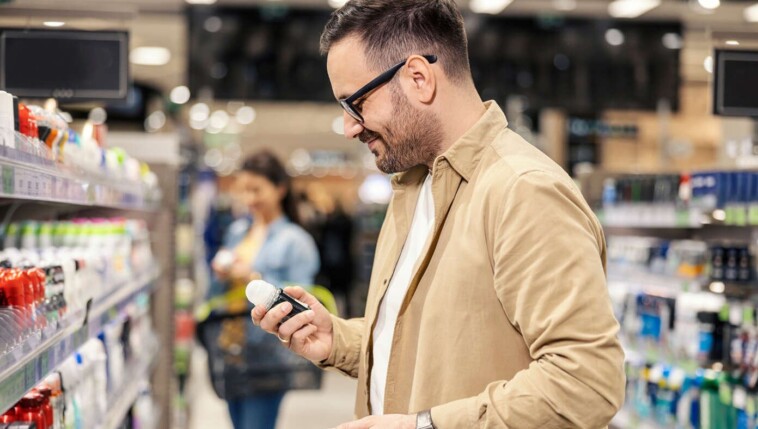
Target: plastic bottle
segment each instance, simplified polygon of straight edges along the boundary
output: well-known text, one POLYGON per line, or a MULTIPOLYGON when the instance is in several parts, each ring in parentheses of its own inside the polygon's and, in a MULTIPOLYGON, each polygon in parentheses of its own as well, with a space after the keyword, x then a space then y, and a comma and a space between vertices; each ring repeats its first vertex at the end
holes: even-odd
POLYGON ((6 423, 12 423, 16 421, 16 416, 15 409, 13 408, 4 413, 4 414, 0 415, 0 424, 6 423))
POLYGON ((44 415, 47 426, 52 429, 54 424, 54 412, 51 401, 52 395, 52 389, 46 385, 42 384, 36 388, 36 391, 42 396, 43 400, 42 407, 42 411, 44 415))
POLYGON ((5 270, 3 274, 4 279, 6 298, 11 308, 15 313, 17 318, 17 322, 23 331, 22 335, 29 334, 30 322, 31 318, 29 309, 27 304, 26 289, 14 270, 5 270))
POLYGON ((46 377, 43 383, 51 389, 51 394, 50 401, 53 412, 53 424, 52 429, 63 429, 65 400, 61 388, 61 380, 60 373, 56 372, 46 377))
POLYGON ((42 408, 44 402, 43 398, 40 394, 32 392, 23 397, 19 402, 17 410, 17 419, 21 421, 31 422, 35 423, 38 429, 48 429, 47 421, 42 408))

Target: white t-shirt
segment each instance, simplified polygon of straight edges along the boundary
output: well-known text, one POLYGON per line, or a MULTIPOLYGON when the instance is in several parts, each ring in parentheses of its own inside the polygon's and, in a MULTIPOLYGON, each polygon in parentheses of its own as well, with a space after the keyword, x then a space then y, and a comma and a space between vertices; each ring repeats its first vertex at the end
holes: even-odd
POLYGON ((433 229, 435 213, 432 192, 432 184, 431 175, 428 175, 423 184, 417 202, 410 230, 400 256, 392 278, 381 304, 373 334, 373 363, 370 382, 370 401, 373 415, 383 415, 386 380, 389 360, 397 318, 414 273, 413 271, 417 261, 421 256, 428 238, 433 229))

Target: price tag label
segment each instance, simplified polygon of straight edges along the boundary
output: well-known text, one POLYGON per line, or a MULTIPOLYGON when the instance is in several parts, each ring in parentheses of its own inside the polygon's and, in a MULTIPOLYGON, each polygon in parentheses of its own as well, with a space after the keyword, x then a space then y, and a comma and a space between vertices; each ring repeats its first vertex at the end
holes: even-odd
POLYGON ((682 211, 680 210, 676 212, 676 227, 680 227, 685 228, 690 226, 690 213, 687 211, 682 211))
POLYGON ((15 190, 15 171, 14 167, 5 164, 2 168, 2 176, 3 186, 2 190, 4 194, 9 195, 13 195, 15 190))
POLYGON ((37 362, 36 359, 26 365, 24 370, 25 372, 25 386, 33 387, 37 380, 37 373, 36 366, 37 362))
POLYGON ((7 406, 12 406, 25 392, 25 374, 22 372, 17 372, 11 376, 0 384, 0 407, 7 406))
POLYGON ((753 204, 749 207, 748 212, 748 224, 753 225, 758 225, 758 204, 753 204))
POLYGON ((40 370, 39 372, 41 376, 48 373, 50 370, 50 354, 53 350, 48 350, 42 354, 39 360, 39 364, 40 370))

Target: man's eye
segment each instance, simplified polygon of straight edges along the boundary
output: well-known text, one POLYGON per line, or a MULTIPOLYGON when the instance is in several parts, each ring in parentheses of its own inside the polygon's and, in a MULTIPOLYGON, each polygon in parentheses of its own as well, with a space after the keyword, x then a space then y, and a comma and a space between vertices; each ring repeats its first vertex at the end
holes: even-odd
POLYGON ((364 103, 364 100, 360 100, 355 103, 354 103, 353 107, 356 108, 354 109, 360 113, 362 112, 362 108, 364 103))

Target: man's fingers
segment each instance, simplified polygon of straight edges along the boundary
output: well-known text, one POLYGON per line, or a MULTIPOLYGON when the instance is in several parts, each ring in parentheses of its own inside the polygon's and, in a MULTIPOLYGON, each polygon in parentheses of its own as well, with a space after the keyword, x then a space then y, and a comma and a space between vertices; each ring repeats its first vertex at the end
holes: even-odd
POLYGON ((278 330, 278 333, 281 338, 289 338, 300 329, 309 324, 314 320, 315 314, 312 310, 308 310, 303 312, 296 315, 280 326, 278 330))
POLYGON ((274 334, 278 333, 278 327, 282 319, 292 311, 292 304, 285 302, 276 306, 267 312, 260 323, 260 327, 265 331, 274 334))
POLYGON ((320 305, 320 303, 314 296, 310 294, 300 287, 284 287, 284 292, 294 298, 304 303, 312 308, 317 305, 320 305))
POLYGON ((310 336, 317 332, 318 328, 314 325, 308 324, 294 333, 290 338, 290 342, 298 348, 302 347, 310 336))

